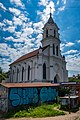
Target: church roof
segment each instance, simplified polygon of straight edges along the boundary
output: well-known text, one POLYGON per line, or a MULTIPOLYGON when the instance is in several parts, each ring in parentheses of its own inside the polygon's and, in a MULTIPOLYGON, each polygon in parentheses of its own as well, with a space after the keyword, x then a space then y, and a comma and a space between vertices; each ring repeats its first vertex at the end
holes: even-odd
POLYGON ((18 59, 12 63, 9 65, 11 65, 24 60, 32 57, 37 55, 39 53, 39 49, 36 50, 31 52, 22 56, 18 59))
MULTIPOLYGON (((39 49, 38 49, 36 50, 35 50, 22 56, 12 63, 10 65, 17 63, 24 60, 32 57, 37 55, 39 53, 39 49)), ((43 52, 48 46, 50 45, 43 47, 42 50, 43 52)))
POLYGON ((44 26, 43 29, 44 29, 47 24, 53 24, 59 29, 57 25, 54 21, 50 12, 50 16, 47 22, 44 26))
POLYGON ((52 24, 54 23, 53 19, 51 15, 51 14, 50 12, 50 16, 47 23, 52 24))

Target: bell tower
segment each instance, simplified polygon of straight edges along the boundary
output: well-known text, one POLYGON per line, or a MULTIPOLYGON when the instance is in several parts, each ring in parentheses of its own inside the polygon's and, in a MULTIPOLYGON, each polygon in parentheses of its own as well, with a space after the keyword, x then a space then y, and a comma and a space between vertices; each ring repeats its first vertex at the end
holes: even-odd
POLYGON ((50 56, 57 55, 55 56, 60 56, 60 45, 59 32, 58 34, 59 29, 57 25, 54 21, 52 17, 51 10, 50 11, 50 16, 47 22, 44 26, 43 29, 43 38, 41 42, 42 42, 42 47, 50 46, 50 56))
POLYGON ((47 23, 44 25, 43 30, 43 39, 48 37, 51 36, 52 36, 59 39, 59 35, 58 31, 59 29, 56 23, 53 21, 51 12, 50 11, 50 16, 47 23))

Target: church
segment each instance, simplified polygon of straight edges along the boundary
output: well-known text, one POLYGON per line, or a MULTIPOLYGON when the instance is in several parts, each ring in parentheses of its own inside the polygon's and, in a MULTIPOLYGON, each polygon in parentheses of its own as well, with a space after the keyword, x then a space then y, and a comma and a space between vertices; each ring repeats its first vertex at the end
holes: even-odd
POLYGON ((44 25, 43 30, 43 37, 41 41, 42 45, 42 47, 27 54, 26 54, 19 58, 17 60, 10 64, 10 71, 9 82, 14 83, 33 82, 50 82, 54 83, 67 82, 68 80, 68 71, 66 69, 66 64, 65 57, 61 55, 60 46, 59 30, 58 26, 57 25, 52 18, 52 16, 50 12, 50 16, 46 24, 44 25))

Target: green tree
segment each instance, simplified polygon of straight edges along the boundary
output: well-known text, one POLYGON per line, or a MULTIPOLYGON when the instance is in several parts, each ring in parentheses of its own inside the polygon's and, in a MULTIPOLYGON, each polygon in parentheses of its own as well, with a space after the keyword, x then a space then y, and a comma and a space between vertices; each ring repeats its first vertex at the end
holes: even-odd
POLYGON ((60 93, 58 93, 60 97, 66 96, 65 95, 70 93, 70 89, 69 88, 59 87, 59 88, 58 92, 60 93))
POLYGON ((1 83, 3 79, 4 81, 6 77, 7 78, 8 77, 7 73, 5 73, 3 72, 1 66, 0 68, 0 81, 1 83))
POLYGON ((0 75, 2 72, 2 68, 0 66, 0 75))
POLYGON ((78 76, 78 79, 80 79, 80 74, 76 75, 78 76))

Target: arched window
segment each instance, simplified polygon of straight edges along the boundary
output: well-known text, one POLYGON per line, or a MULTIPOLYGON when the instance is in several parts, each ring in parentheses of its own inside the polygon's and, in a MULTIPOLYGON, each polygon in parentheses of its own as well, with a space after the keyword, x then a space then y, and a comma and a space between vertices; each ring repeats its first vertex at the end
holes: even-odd
POLYGON ((56 31, 54 29, 54 37, 56 37, 56 31))
POLYGON ((58 46, 56 46, 56 54, 58 57, 58 46))
POLYGON ((19 78, 18 79, 19 73, 19 69, 17 67, 17 82, 19 78))
POLYGON ((23 82, 24 74, 24 67, 22 67, 22 80, 23 82))
POLYGON ((53 43, 53 53, 55 56, 55 45, 53 43))
POLYGON ((13 76, 14 74, 14 69, 13 71, 13 76))
POLYGON ((14 81, 14 69, 12 72, 12 81, 14 81))
POLYGON ((46 37, 48 37, 48 29, 46 29, 46 37))
POLYGON ((30 80, 30 66, 28 66, 28 80, 30 80))
POLYGON ((43 67, 43 79, 46 79, 46 64, 44 62, 43 67))

